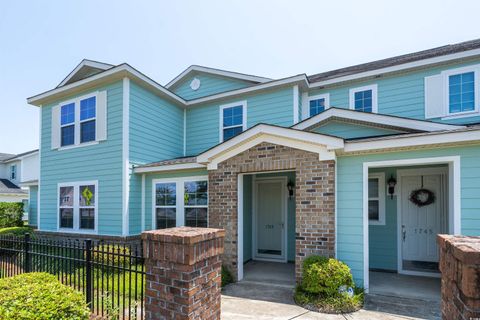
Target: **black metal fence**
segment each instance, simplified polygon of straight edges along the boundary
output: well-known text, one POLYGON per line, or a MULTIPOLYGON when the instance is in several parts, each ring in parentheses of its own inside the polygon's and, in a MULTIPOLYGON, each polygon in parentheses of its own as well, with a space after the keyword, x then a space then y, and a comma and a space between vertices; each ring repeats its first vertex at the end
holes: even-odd
POLYGON ((90 240, 53 239, 49 238, 32 237, 28 234, 24 236, 0 236, 0 277, 8 277, 27 272, 46 272, 56 275, 61 282, 74 288, 84 293, 88 304, 93 314, 97 315, 99 319, 143 319, 144 312, 145 269, 141 243, 124 243, 90 240))

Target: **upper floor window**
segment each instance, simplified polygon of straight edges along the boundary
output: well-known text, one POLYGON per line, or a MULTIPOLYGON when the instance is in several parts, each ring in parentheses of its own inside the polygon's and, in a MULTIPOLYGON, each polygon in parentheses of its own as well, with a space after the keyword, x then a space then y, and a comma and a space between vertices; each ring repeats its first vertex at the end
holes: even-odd
POLYGON ((454 113, 470 112, 475 110, 475 72, 471 71, 472 72, 467 72, 458 74, 450 75, 448 79, 448 99, 449 113, 453 114, 454 113))
POLYGON ((177 226, 204 227, 208 227, 208 184, 207 177, 190 177, 184 178, 161 180, 154 180, 153 183, 154 196, 153 221, 155 229, 160 229, 169 228, 177 226))
POLYGON ((318 114, 322 112, 328 108, 329 106, 329 94, 324 94, 320 95, 314 96, 309 97, 309 115, 310 117, 318 114))
POLYGON ((92 182, 80 182, 59 184, 58 197, 59 195, 58 210, 58 225, 59 229, 90 232, 95 231, 96 227, 97 211, 97 181, 92 182))
POLYGON ((246 109, 247 105, 245 100, 241 102, 239 102, 221 106, 220 109, 220 143, 234 137, 242 132, 246 129, 246 109))
POLYGON ((377 113, 378 109, 377 102, 377 85, 371 85, 367 86, 358 88, 350 89, 350 109, 363 112, 377 113))
POLYGON ((368 215, 370 224, 383 225, 385 224, 385 177, 384 173, 370 173, 368 181, 368 215))
POLYGON ((61 146, 66 146, 74 144, 75 130, 75 103, 70 103, 65 105, 61 106, 61 146))
POLYGON ((17 165, 13 165, 11 166, 10 167, 10 179, 12 180, 16 180, 17 178, 17 165))
POLYGON ((95 130, 96 120, 95 122, 96 114, 96 97, 94 96, 80 101, 80 142, 82 143, 91 141, 95 141, 95 130))

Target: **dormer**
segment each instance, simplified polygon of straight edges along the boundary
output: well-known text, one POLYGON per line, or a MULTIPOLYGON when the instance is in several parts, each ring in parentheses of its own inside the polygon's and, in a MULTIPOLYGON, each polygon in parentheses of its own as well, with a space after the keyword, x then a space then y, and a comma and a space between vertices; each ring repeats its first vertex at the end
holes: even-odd
POLYGON ((86 59, 83 59, 75 68, 57 87, 58 88, 68 84, 70 84, 86 78, 104 71, 114 67, 114 65, 109 64, 95 61, 86 59))

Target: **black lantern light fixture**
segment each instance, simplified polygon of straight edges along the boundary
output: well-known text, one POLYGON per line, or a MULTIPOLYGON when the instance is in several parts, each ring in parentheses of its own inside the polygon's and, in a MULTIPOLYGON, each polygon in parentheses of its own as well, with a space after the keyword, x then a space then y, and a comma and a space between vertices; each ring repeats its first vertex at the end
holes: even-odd
POLYGON ((395 179, 392 174, 391 176, 387 182, 388 186, 388 193, 390 194, 391 198, 392 199, 393 199, 393 195, 395 191, 395 186, 397 183, 396 179, 395 179))
POLYGON ((294 194, 295 183, 291 180, 289 180, 287 184, 287 188, 289 192, 289 199, 292 199, 294 194))

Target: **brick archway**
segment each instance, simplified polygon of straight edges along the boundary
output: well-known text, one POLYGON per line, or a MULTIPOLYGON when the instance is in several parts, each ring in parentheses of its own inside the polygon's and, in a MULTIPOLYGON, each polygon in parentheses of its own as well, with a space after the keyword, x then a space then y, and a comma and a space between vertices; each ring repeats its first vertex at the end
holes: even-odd
POLYGON ((238 254, 238 174, 286 170, 295 171, 296 240, 295 261, 297 282, 301 277, 301 268, 303 260, 310 255, 319 255, 333 257, 335 250, 335 160, 320 161, 319 154, 289 147, 267 143, 261 143, 218 164, 218 169, 209 171, 209 223, 210 227, 226 229, 224 257, 223 262, 237 276, 239 259, 238 254))

